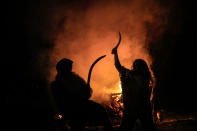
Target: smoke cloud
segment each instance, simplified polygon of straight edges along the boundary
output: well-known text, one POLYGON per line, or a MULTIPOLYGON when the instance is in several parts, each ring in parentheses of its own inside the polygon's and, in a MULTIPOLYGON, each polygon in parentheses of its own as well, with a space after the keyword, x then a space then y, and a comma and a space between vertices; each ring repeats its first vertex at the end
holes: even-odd
POLYGON ((49 58, 49 70, 50 74, 47 79, 51 81, 55 78, 56 72, 55 67, 57 62, 61 59, 65 57, 73 60, 73 70, 87 81, 88 72, 91 65, 97 58, 103 55, 108 55, 96 64, 92 72, 91 83, 90 83, 93 90, 93 96, 90 98, 100 103, 109 101, 109 94, 113 93, 120 92, 119 83, 119 75, 114 65, 114 59, 111 51, 118 41, 119 37, 117 32, 121 32, 122 40, 118 49, 119 57, 121 64, 130 69, 132 68, 132 62, 136 59, 141 58, 145 60, 150 67, 154 59, 152 57, 149 53, 149 41, 155 37, 161 36, 167 24, 167 19, 168 11, 158 3, 153 0, 120 0, 122 1, 114 0, 103 1, 105 0, 101 0, 97 1, 84 1, 88 3, 84 3, 81 1, 52 3, 46 8, 50 8, 50 16, 46 18, 50 24, 51 32, 44 33, 47 39, 53 41, 53 45, 47 55, 49 58), (149 27, 154 27, 151 37, 147 38, 148 34, 147 29, 149 27))

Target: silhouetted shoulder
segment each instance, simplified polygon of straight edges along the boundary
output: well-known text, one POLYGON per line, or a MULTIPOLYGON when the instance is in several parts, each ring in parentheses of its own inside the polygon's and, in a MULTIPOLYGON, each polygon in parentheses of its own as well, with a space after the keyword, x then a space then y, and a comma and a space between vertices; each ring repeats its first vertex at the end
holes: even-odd
POLYGON ((86 81, 84 79, 74 72, 72 72, 72 78, 73 80, 82 84, 86 85, 86 81))
POLYGON ((119 71, 119 74, 121 78, 122 79, 130 77, 132 75, 132 71, 128 69, 123 66, 122 65, 119 71))

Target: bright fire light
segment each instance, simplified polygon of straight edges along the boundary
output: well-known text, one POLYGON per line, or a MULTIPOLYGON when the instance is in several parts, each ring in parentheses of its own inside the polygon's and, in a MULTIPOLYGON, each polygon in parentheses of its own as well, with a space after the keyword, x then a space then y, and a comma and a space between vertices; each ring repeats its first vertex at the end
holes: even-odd
POLYGON ((64 117, 60 114, 56 114, 55 117, 55 119, 62 119, 64 117))
POLYGON ((120 81, 119 86, 120 93, 122 93, 122 90, 121 83, 120 81))

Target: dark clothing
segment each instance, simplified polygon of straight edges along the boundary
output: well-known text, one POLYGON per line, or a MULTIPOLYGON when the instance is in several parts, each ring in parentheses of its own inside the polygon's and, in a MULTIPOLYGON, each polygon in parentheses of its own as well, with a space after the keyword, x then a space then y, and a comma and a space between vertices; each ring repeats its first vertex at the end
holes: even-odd
POLYGON ((145 130, 152 131, 153 126, 152 113, 150 98, 149 83, 150 82, 140 74, 132 70, 129 70, 122 66, 119 67, 121 68, 118 68, 119 73, 122 87, 123 100, 124 106, 122 122, 120 130, 121 128, 123 131, 127 130, 131 130, 135 123, 137 118, 139 118, 141 121, 142 125, 143 125, 145 130))
POLYGON ((79 100, 78 98, 80 98, 80 100, 88 100, 91 95, 91 90, 86 83, 84 79, 83 79, 78 75, 73 72, 69 72, 66 74, 61 74, 63 75, 58 74, 56 77, 56 78, 55 82, 54 80, 55 88, 59 88, 56 90, 62 91, 64 92, 58 92, 60 93, 64 93, 65 98, 66 97, 69 97, 69 101, 75 100, 79 100))
POLYGON ((74 131, 83 131, 84 129, 85 124, 97 124, 103 125, 106 130, 107 131, 112 131, 113 129, 110 122, 108 118, 108 116, 104 108, 99 104, 90 100, 89 99, 91 95, 91 89, 81 77, 72 72, 69 72, 65 74, 57 74, 56 79, 52 84, 52 90, 54 94, 54 97, 60 113, 63 114, 64 119, 68 121, 74 131))
POLYGON ((59 112, 63 112, 63 114, 67 117, 73 117, 78 109, 78 107, 83 106, 83 104, 87 102, 87 101, 91 95, 91 89, 81 77, 72 72, 68 72, 67 74, 57 74, 56 79, 52 84, 52 89, 54 96, 56 102, 59 109, 59 112))

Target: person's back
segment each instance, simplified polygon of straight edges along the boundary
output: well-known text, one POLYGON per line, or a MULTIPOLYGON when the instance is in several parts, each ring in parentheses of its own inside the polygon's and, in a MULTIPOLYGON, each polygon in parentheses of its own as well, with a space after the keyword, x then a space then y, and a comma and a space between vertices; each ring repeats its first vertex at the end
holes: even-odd
POLYGON ((69 100, 74 100, 80 98, 82 99, 80 100, 88 99, 90 95, 90 89, 88 88, 86 83, 84 79, 83 79, 78 75, 73 72, 68 72, 66 75, 58 76, 58 78, 56 78, 57 88, 58 88, 66 93, 66 96, 71 99, 69 100))
POLYGON ((127 69, 122 66, 121 69, 122 70, 119 70, 121 84, 123 97, 124 108, 125 110, 129 110, 131 112, 132 109, 133 113, 134 114, 135 114, 137 109, 137 104, 136 106, 138 99, 136 98, 140 95, 138 95, 138 91, 136 87, 137 85, 136 80, 135 82, 135 78, 132 71, 127 69))
POLYGON ((78 103, 81 103, 78 101, 83 101, 88 99, 90 97, 91 93, 90 88, 88 88, 85 81, 80 77, 74 73, 72 72, 70 72, 70 73, 64 76, 57 76, 60 77, 56 79, 53 83, 53 91, 57 102, 61 103, 61 105, 65 105, 65 103, 69 104, 73 104, 74 106, 74 102, 76 105, 76 101, 78 103))
POLYGON ((104 108, 99 104, 93 101, 89 100, 90 97, 92 93, 92 91, 88 84, 78 75, 71 71, 72 63, 70 60, 64 59, 57 63, 59 63, 56 67, 58 74, 57 72, 56 78, 52 83, 52 91, 54 95, 54 97, 59 109, 59 112, 62 113, 66 120, 71 121, 71 127, 76 131, 84 130, 84 125, 88 123, 99 123, 104 126, 105 129, 109 131, 113 130, 113 129, 109 120, 106 112, 104 108))
POLYGON ((72 69, 72 61, 64 58, 58 62, 56 67, 57 71, 56 79, 52 82, 52 91, 54 95, 55 101, 58 107, 60 112, 62 112, 66 115, 70 115, 72 118, 72 114, 74 114, 77 109, 78 106, 88 100, 91 95, 91 91, 90 87, 86 84, 85 80, 78 75, 71 71, 72 69))

